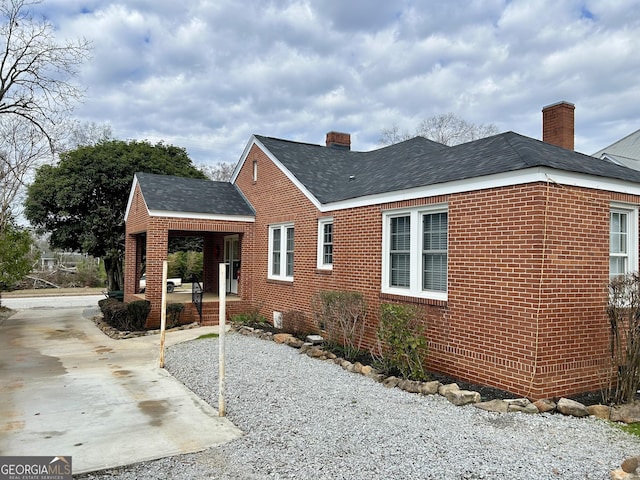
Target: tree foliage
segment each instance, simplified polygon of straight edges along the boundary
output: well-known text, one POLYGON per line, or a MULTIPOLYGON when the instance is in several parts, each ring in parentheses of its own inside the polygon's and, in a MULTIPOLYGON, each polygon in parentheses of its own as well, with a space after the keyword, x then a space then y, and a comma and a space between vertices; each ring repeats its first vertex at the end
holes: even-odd
POLYGON ((474 124, 458 117, 452 113, 447 113, 431 117, 422 121, 411 135, 407 130, 403 131, 395 124, 390 127, 385 128, 381 131, 380 144, 387 145, 398 143, 417 136, 421 136, 445 145, 451 146, 460 144, 497 134, 499 129, 493 124, 474 124))
POLYGON ((83 146, 60 155, 58 166, 44 165, 37 170, 34 182, 29 188, 25 208, 26 218, 41 231, 51 232, 50 243, 51 247, 87 253, 104 260, 110 290, 121 290, 123 286, 123 266, 125 243, 125 232, 124 215, 135 172, 142 172, 205 179, 204 174, 194 166, 184 149, 162 143, 152 144, 146 142, 113 140, 99 143, 93 146, 83 146))
POLYGON ((0 228, 0 292, 9 289, 30 272, 34 261, 31 251, 32 244, 30 234, 27 230, 19 228, 12 223, 7 223, 4 227, 0 228))

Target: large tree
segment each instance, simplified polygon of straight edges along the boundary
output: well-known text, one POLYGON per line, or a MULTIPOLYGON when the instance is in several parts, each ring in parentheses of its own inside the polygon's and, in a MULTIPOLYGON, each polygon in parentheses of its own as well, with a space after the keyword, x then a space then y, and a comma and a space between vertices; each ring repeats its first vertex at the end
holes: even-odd
POLYGON ((395 124, 382 130, 379 142, 383 145, 388 145, 400 142, 417 136, 421 136, 448 146, 453 146, 500 133, 494 124, 475 124, 460 118, 451 112, 445 114, 437 115, 424 120, 416 128, 414 133, 410 133, 405 130, 403 131, 395 124))
POLYGON ((193 165, 184 149, 162 143, 152 144, 146 142, 113 140, 101 142, 93 146, 85 146, 60 154, 60 161, 57 166, 43 165, 37 170, 34 182, 29 186, 25 210, 26 218, 40 230, 51 232, 51 247, 85 252, 103 259, 107 273, 109 290, 122 290, 124 281, 123 270, 125 242, 124 214, 135 172, 143 172, 205 179, 205 175, 193 165))

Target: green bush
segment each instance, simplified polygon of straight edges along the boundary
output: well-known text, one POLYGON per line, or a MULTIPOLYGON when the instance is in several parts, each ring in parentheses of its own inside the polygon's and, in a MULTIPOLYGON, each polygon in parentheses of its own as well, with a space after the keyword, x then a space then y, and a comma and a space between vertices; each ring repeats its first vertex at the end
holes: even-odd
POLYGON ((113 298, 107 298, 99 301, 99 306, 103 314, 103 318, 106 323, 115 328, 122 331, 126 331, 131 330, 128 328, 127 311, 127 305, 113 298))
POLYGON ((360 356, 364 332, 367 305, 363 295, 357 292, 341 291, 320 291, 312 297, 312 306, 315 322, 318 328, 323 331, 328 342, 343 346, 346 360, 360 356))
POLYGON ((184 311, 185 305, 181 303, 171 303, 166 305, 166 310, 167 328, 172 328, 176 327, 180 325, 180 317, 182 312, 184 311))
POLYGON ((427 353, 427 342, 424 329, 421 323, 421 313, 418 307, 401 304, 382 304, 380 310, 380 321, 377 332, 377 337, 382 344, 377 367, 387 372, 397 371, 404 378, 423 381, 429 379, 423 365, 423 361, 427 353))
POLYGON ((272 326, 264 316, 260 314, 260 306, 255 306, 248 309, 247 311, 231 316, 231 322, 241 325, 245 325, 258 328, 263 327, 268 328, 272 326))
POLYGON ((127 316, 127 320, 126 330, 135 331, 140 331, 145 329, 146 321, 151 308, 151 303, 146 300, 138 300, 126 304, 127 316))

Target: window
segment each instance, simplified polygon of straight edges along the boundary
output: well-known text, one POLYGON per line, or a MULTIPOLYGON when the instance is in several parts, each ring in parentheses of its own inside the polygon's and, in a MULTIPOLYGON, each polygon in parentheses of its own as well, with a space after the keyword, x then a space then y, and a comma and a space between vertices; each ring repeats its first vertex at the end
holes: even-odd
POLYGON ((609 274, 611 278, 638 270, 638 260, 637 255, 638 245, 637 232, 638 234, 637 209, 624 208, 623 206, 613 206, 610 212, 610 270, 609 274))
POLYGON ((332 217, 327 219, 320 219, 318 222, 318 237, 317 268, 329 270, 332 269, 333 261, 333 221, 332 217))
POLYGON ((294 255, 294 228, 292 224, 287 224, 283 225, 269 226, 269 251, 268 278, 273 279, 289 281, 293 281, 294 255))
POLYGON ((440 205, 432 207, 390 212, 383 214, 383 277, 382 292, 442 300, 447 300, 448 214, 445 206, 440 205))
POLYGON ((256 182, 257 180, 258 168, 258 164, 257 160, 254 160, 253 163, 253 171, 252 176, 253 182, 256 182))

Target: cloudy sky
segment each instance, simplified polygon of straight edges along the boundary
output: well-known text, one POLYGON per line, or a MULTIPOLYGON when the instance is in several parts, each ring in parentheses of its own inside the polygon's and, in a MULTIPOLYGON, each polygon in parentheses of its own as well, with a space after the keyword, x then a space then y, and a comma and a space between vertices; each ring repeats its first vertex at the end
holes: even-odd
POLYGON ((381 129, 394 125, 412 131, 422 119, 449 112, 474 123, 494 123, 500 131, 512 131, 541 139, 541 107, 563 100, 576 104, 576 150, 590 154, 640 128, 640 0, 485 0, 473 1, 449 0, 45 0, 36 8, 56 26, 58 39, 85 37, 93 43, 92 59, 84 65, 77 80, 86 87, 86 101, 75 109, 80 120, 111 124, 115 138, 159 140, 186 148, 195 163, 236 162, 252 133, 320 144, 331 129, 351 133, 353 150, 369 150, 378 146, 381 129))

